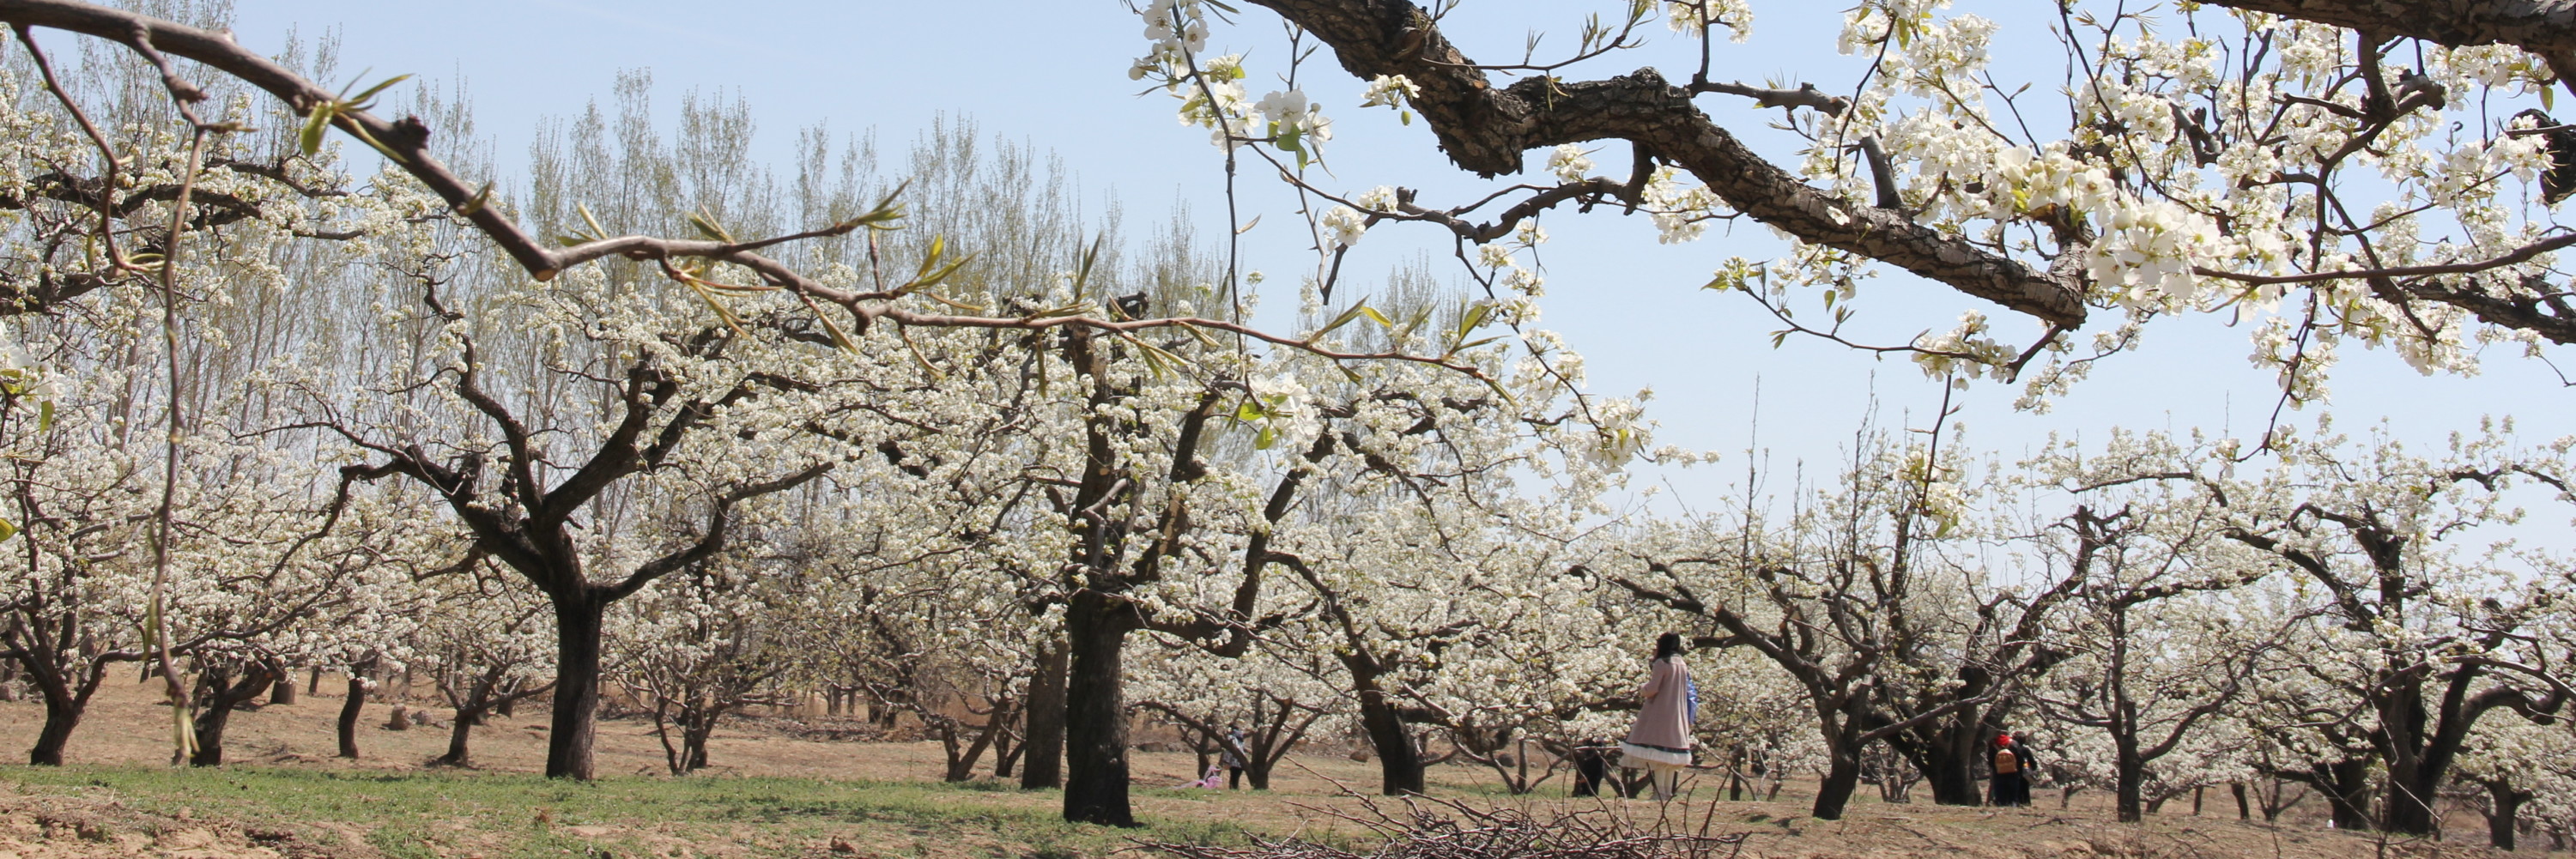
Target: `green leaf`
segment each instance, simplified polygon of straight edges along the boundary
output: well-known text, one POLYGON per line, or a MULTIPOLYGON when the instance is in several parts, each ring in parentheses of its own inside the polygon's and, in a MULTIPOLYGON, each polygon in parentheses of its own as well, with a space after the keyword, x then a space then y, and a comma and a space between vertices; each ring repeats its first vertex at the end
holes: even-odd
POLYGON ((842 328, 833 321, 829 314, 823 313, 818 310, 815 316, 825 327, 836 349, 846 354, 853 355, 858 354, 858 349, 842 328))
POLYGON ((1276 426, 1264 425, 1257 435, 1254 445, 1257 450, 1268 450, 1275 446, 1278 440, 1278 434, 1276 426))
MULTIPOLYGON (((1303 142, 1303 130, 1292 127, 1288 131, 1274 133, 1273 145, 1282 150, 1296 155, 1299 169, 1303 169, 1310 163, 1310 155, 1303 142)), ((1272 124, 1276 129, 1277 123, 1272 124)))
POLYGON ((386 80, 354 96, 342 99, 343 103, 363 104, 386 89, 412 77, 412 74, 404 74, 386 80))
POLYGON ((688 216, 689 223, 708 239, 730 244, 735 240, 701 208, 688 216))
POLYGON ((1366 316, 1382 326, 1385 330, 1392 331, 1397 327, 1390 319, 1376 309, 1367 306, 1363 303, 1361 308, 1366 316))
POLYGON ((475 195, 456 208, 458 214, 470 216, 482 210, 488 203, 495 187, 488 181, 475 195))
POLYGON ((1461 338, 1481 326, 1493 309, 1493 304, 1479 303, 1470 307, 1462 316, 1458 331, 1461 338))
POLYGON ((1210 349, 1223 349, 1221 345, 1196 325, 1183 323, 1178 326, 1204 346, 1210 349))
POLYGON ((336 103, 324 102, 313 107, 299 136, 299 143, 302 154, 309 156, 317 154, 322 142, 324 134, 337 108, 336 103))
POLYGON ((602 226, 585 204, 577 204, 577 211, 592 231, 591 236, 592 240, 604 239, 609 235, 607 230, 602 226))
POLYGON ((1309 338, 1319 338, 1343 326, 1364 315, 1373 315, 1364 301, 1346 310, 1324 326, 1310 334, 1309 338))
POLYGON ((1428 321, 1431 313, 1431 308, 1426 305, 1420 309, 1397 330, 1395 339, 1401 341, 1410 335, 1428 321))
MULTIPOLYGON (((54 421, 55 413, 54 403, 50 399, 38 403, 38 432, 48 431, 54 421)), ((5 535, 0 535, 0 539, 6 539, 5 535)))
POLYGON ((0 541, 7 540, 16 534, 18 530, 17 526, 5 519, 0 519, 0 541))
POLYGON ((1097 259, 1105 235, 1098 235, 1085 252, 1077 268, 1074 286, 1075 298, 1080 299, 1085 293, 1089 276, 1097 259))

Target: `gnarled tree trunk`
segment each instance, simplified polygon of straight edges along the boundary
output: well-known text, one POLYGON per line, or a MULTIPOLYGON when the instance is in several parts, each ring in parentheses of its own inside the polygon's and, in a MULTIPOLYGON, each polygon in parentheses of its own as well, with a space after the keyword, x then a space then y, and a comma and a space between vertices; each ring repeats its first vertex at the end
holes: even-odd
POLYGON ((1051 789, 1061 786, 1064 751, 1068 654, 1062 642, 1056 641, 1042 647, 1036 656, 1034 677, 1031 681, 1026 716, 1026 736, 1022 744, 1024 761, 1021 771, 1021 787, 1029 789, 1051 789))
POLYGON ((1066 615, 1068 654, 1065 723, 1066 776, 1062 818, 1069 821, 1128 827, 1136 826, 1130 809, 1127 752, 1129 719, 1123 696, 1123 644, 1133 625, 1133 608, 1113 597, 1085 589, 1072 595, 1066 615))
POLYGON ((239 707, 273 688, 284 672, 265 662, 254 662, 245 666, 239 683, 230 682, 231 670, 224 668, 209 668, 205 675, 206 692, 202 698, 205 709, 195 716, 195 738, 197 749, 188 759, 189 765, 201 767, 220 766, 223 762, 223 742, 230 715, 239 707))
POLYGON ((1404 723, 1400 709, 1381 690, 1369 689, 1361 691, 1360 706, 1362 722, 1380 764, 1382 794, 1392 796, 1422 793, 1425 789, 1425 769, 1411 732, 1404 723))
POLYGON ((600 700, 601 648, 606 602, 588 593, 570 597, 558 596, 554 603, 558 637, 557 675, 545 775, 587 781, 594 777, 593 758, 597 710, 600 700))
POLYGON ((337 720, 338 757, 356 759, 360 757, 356 731, 367 696, 368 677, 373 671, 378 658, 372 654, 348 668, 345 699, 337 720))

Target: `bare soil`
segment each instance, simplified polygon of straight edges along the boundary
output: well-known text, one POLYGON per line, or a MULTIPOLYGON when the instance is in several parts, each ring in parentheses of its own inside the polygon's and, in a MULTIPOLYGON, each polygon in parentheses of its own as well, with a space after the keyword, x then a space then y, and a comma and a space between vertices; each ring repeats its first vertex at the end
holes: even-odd
MULTIPOLYGON (((1805 817, 1807 796, 1793 783, 1775 802, 1725 801, 1713 779, 1699 778, 1683 801, 1567 799, 1562 775, 1529 797, 1503 797, 1490 770, 1440 765, 1431 773, 1432 793, 1478 804, 1582 802, 1684 831, 1746 834, 1745 859, 2340 859, 2344 857, 2485 857, 2509 855, 2483 847, 2483 825, 2454 815, 2450 839, 2386 841, 2324 829, 2313 817, 2295 813, 2279 825, 2238 821, 2224 792, 2211 792, 2203 816, 2188 815, 2187 797, 2140 826, 2118 826, 2093 798, 2080 795, 2062 809, 2050 794, 2034 809, 1993 809, 1881 803, 1865 794, 1839 822, 1805 817)), ((381 855, 354 824, 323 819, 285 827, 274 822, 191 819, 186 808, 145 810, 110 792, 33 784, 0 766, 0 859, 68 857, 277 857, 381 855)), ((1194 777, 1194 754, 1138 751, 1132 755, 1138 816, 1153 825, 1133 838, 1231 825, 1276 837, 1365 838, 1365 831, 1345 818, 1369 814, 1343 787, 1366 791, 1376 783, 1374 764, 1349 760, 1346 747, 1292 756, 1266 793, 1167 789, 1194 777)), ((1067 855, 1006 832, 954 827, 850 825, 832 832, 762 832, 756 823, 725 830, 679 828, 671 821, 636 819, 548 831, 657 855, 1056 857, 1067 855)), ((735 719, 710 742, 711 769, 689 779, 753 776, 877 782, 936 782, 945 762, 938 743, 812 739, 870 734, 854 720, 778 717, 735 719)), ((336 678, 326 677, 322 693, 234 715, 226 747, 231 766, 394 774, 420 772, 448 743, 447 710, 429 706, 436 725, 389 731, 390 702, 370 702, 361 721, 361 759, 335 758, 336 678)), ((127 675, 104 688, 66 751, 71 763, 145 768, 168 765, 170 720, 156 689, 127 675)), ((480 770, 533 773, 543 769, 546 730, 541 706, 474 730, 474 766, 480 770)), ((604 721, 597 741, 600 773, 668 778, 649 719, 604 721)), ((989 785, 984 790, 951 789, 936 800, 970 822, 978 809, 1041 817, 1059 801, 1056 793, 989 785)), ((0 739, 31 742, 43 715, 37 703, 0 703, 0 739)), ((484 855, 429 844, 429 855, 484 855)), ((1379 799, 1379 807, 1401 814, 1401 801, 1379 799)))

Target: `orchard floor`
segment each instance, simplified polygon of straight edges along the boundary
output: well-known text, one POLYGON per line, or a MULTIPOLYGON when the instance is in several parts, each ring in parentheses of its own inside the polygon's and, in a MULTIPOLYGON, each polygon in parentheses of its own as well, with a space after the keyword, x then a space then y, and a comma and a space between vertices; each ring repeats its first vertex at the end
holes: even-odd
MULTIPOLYGON (((1362 830, 1325 812, 1359 813, 1360 801, 1339 795, 1335 782, 1365 788, 1374 782, 1374 766, 1324 754, 1291 758, 1269 793, 1175 790, 1196 759, 1185 753, 1135 753, 1135 807, 1144 829, 1112 830, 1063 824, 1054 815, 1058 794, 991 782, 943 784, 938 744, 799 740, 778 720, 745 720, 710 743, 711 771, 667 778, 648 722, 612 721, 600 726, 598 782, 575 784, 543 780, 544 722, 525 714, 476 729, 474 770, 428 769, 422 763, 445 749, 446 729, 382 730, 390 708, 371 704, 362 723, 360 761, 332 758, 338 697, 322 696, 236 715, 228 739, 228 767, 190 770, 166 767, 169 716, 149 687, 113 682, 93 705, 61 768, 0 767, 0 857, 641 857, 1095 857, 1154 841, 1231 844, 1290 835, 1365 850, 1362 830)), ((2157 816, 2141 827, 2111 825, 2106 810, 2079 798, 2070 809, 1999 810, 1884 804, 1863 796, 1840 822, 1808 819, 1796 784, 1776 802, 1710 802, 1716 789, 1703 783, 1681 804, 1582 800, 1586 806, 1711 832, 1746 833, 1745 859, 2149 859, 2321 859, 2358 856, 2502 856, 2472 843, 2379 842, 2299 823, 2268 826, 2219 817, 2157 816)), ((1431 792, 1480 804, 1565 804, 1561 782, 1549 782, 1534 799, 1502 796, 1490 772, 1461 766, 1434 767, 1431 792)), ((0 703, 0 738, 32 738, 42 714, 35 703, 0 703)))

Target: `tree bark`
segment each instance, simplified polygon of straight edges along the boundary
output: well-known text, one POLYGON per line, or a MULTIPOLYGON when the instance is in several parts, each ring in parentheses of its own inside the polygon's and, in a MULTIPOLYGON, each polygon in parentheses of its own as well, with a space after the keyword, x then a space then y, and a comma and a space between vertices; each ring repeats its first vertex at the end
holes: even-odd
POLYGON ((1065 737, 1067 652, 1062 641, 1053 641, 1041 648, 1036 659, 1035 674, 1031 682, 1026 717, 1026 735, 1023 745, 1025 759, 1021 769, 1021 787, 1028 789, 1053 789, 1061 786, 1065 737))
POLYGON ((467 717, 464 713, 460 712, 453 722, 447 750, 443 755, 433 761, 433 765, 440 766, 464 767, 470 764, 470 735, 472 727, 477 719, 467 717))
POLYGON ((1013 776, 1017 762, 1025 750, 1025 746, 1014 742, 1012 736, 1006 731, 996 738, 995 751, 996 757, 994 771, 995 779, 1007 780, 1013 776))
POLYGON ((297 702, 297 686, 290 672, 280 672, 277 679, 271 687, 269 704, 273 706, 291 706, 297 702))
POLYGON ((31 765, 60 766, 70 736, 85 714, 87 704, 105 679, 115 660, 100 658, 91 659, 82 673, 69 673, 62 667, 64 654, 50 647, 45 636, 23 633, 24 628, 13 626, 7 636, 7 642, 13 646, 13 662, 44 702, 47 710, 46 722, 29 754, 31 765))
POLYGON ((30 764, 40 766, 60 766, 63 762, 63 753, 69 738, 81 719, 85 708, 71 701, 58 702, 51 696, 46 696, 46 716, 36 744, 30 751, 30 764))
MULTIPOLYGON (((1984 723, 1985 708, 1971 706, 1961 708, 1952 715, 1890 737, 1889 742, 1910 762, 1931 790, 1935 804, 1959 806, 1980 806, 1985 801, 1974 768, 1988 746, 1980 740, 1992 733, 1984 723)), ((1971 698, 1984 692, 1982 683, 1973 683, 1951 694, 1971 698)))
POLYGON ((720 717, 720 712, 711 711, 699 714, 682 725, 682 744, 681 757, 683 769, 679 774, 686 774, 705 768, 708 764, 707 742, 717 721, 720 717))
POLYGON ((1403 722, 1401 712, 1372 681, 1360 693, 1360 707, 1363 727, 1369 737, 1381 769, 1383 795, 1394 796, 1423 793, 1425 789, 1425 769, 1418 751, 1414 746, 1412 735, 1403 722))
POLYGON ((2485 782, 2493 808, 2487 815, 2491 846, 2502 851, 2516 850, 2516 833, 2519 807, 2534 795, 2530 792, 2518 790, 2505 780, 2493 779, 2485 782))
POLYGON ((2371 828, 2372 822, 2366 808, 2369 789, 2368 776, 2371 760, 2367 758, 2355 758, 2315 766, 2315 782, 2330 805, 2332 826, 2338 830, 2365 831, 2371 828))
POLYGON ((209 694, 204 697, 205 709, 195 716, 196 752, 187 760, 191 766, 202 767, 220 766, 223 762, 223 740, 230 716, 239 705, 246 703, 273 687, 283 675, 283 671, 274 671, 265 663, 253 663, 245 668, 241 682, 227 684, 229 672, 213 671, 208 673, 209 694))
POLYGON ((2115 736, 2115 802, 2117 821, 2125 823, 2137 823, 2143 820, 2142 803, 2143 797, 2144 763, 2138 751, 2135 737, 2131 735, 2115 736))
POLYGON ((1500 87, 1440 32, 1440 27, 1413 3, 1396 0, 1255 0, 1333 48, 1342 68, 1365 81, 1381 75, 1404 75, 1418 87, 1408 102, 1438 139, 1439 150, 1458 166, 1486 177, 1518 173, 1527 152, 1563 144, 1622 138, 1690 172, 1732 208, 1811 244, 1825 245, 1866 256, 2054 324, 2079 329, 2087 317, 2082 281, 2072 274, 2041 270, 1918 223, 1898 211, 1844 203, 1767 160, 1695 107, 1687 89, 1669 84, 1652 67, 1607 80, 1571 81, 1539 74, 1500 87))
POLYGON ((1129 803, 1128 719, 1123 698, 1123 643, 1131 627, 1132 608, 1115 598, 1089 589, 1074 593, 1066 615, 1068 654, 1065 721, 1066 771, 1063 817, 1067 821, 1127 827, 1136 826, 1129 803))
POLYGON ((1839 820, 1858 786, 1861 768, 1859 751, 1848 738, 1839 738, 1829 750, 1829 768, 1819 787, 1811 815, 1822 820, 1839 820))
POLYGON ((961 751, 957 750, 955 731, 971 727, 960 723, 948 729, 946 737, 949 754, 943 780, 954 784, 973 779, 973 772, 983 755, 1003 732, 1010 713, 994 712, 982 726, 973 726, 974 735, 966 748, 961 751))
POLYGON ((557 597, 554 603, 558 637, 558 660, 546 771, 548 777, 588 781, 594 778, 595 717, 600 698, 601 648, 606 602, 585 592, 571 598, 557 597))
POLYGON ((337 722, 338 744, 338 757, 356 759, 360 757, 356 731, 367 696, 366 679, 376 661, 372 655, 348 669, 345 698, 337 722))
POLYGON ((2442 0, 2215 0, 2215 5, 2262 12, 2392 36, 2410 37, 2455 47, 2498 43, 2515 45, 2543 56, 2576 52, 2576 4, 2565 0, 2486 0, 2467 4, 2442 0))

